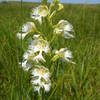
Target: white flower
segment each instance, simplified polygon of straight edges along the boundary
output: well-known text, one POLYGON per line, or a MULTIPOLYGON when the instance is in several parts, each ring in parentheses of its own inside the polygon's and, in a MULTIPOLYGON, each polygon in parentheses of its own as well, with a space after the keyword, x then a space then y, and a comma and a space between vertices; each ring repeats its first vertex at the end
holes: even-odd
POLYGON ((20 40, 21 38, 24 39, 24 38, 28 33, 36 31, 35 30, 35 24, 32 22, 28 22, 22 26, 22 31, 21 29, 22 33, 17 33, 17 36, 20 40))
POLYGON ((27 60, 24 60, 22 63, 22 67, 24 71, 28 71, 32 66, 32 64, 30 62, 29 64, 27 60))
POLYGON ((39 94, 40 92, 41 87, 43 89, 44 89, 45 92, 49 92, 51 87, 50 74, 49 70, 43 66, 37 66, 33 69, 32 73, 32 77, 33 79, 31 81, 32 85, 33 83, 34 91, 38 91, 39 94))
POLYGON ((64 8, 63 4, 59 3, 58 6, 59 7, 58 10, 59 11, 63 9, 64 8))
POLYGON ((50 51, 49 44, 47 41, 40 37, 41 38, 38 38, 32 41, 31 42, 29 46, 29 48, 35 52, 39 52, 37 51, 42 52, 48 53, 50 51))
POLYGON ((60 58, 71 63, 76 64, 69 59, 72 58, 72 52, 66 48, 61 48, 58 52, 58 49, 55 53, 54 57, 51 59, 55 61, 55 60, 60 58))
POLYGON ((25 52, 23 56, 22 67, 25 71, 28 71, 32 66, 32 64, 27 61, 31 60, 32 57, 32 60, 34 56, 34 52, 31 50, 27 50, 29 51, 25 52))
POLYGON ((54 33, 59 34, 63 36, 68 39, 70 38, 74 38, 75 37, 71 34, 70 33, 70 32, 74 32, 73 27, 67 20, 60 20, 56 26, 54 30, 54 33))
POLYGON ((26 54, 25 52, 23 56, 22 67, 25 71, 28 71, 32 66, 32 62, 37 62, 38 63, 40 61, 46 62, 42 55, 42 52, 40 50, 39 54, 35 54, 35 52, 34 51, 29 49, 30 50, 27 50, 26 54))
POLYGON ((35 8, 33 8, 31 15, 32 18, 39 21, 41 24, 42 20, 42 17, 46 17, 48 15, 49 11, 47 6, 45 5, 41 5, 35 8))

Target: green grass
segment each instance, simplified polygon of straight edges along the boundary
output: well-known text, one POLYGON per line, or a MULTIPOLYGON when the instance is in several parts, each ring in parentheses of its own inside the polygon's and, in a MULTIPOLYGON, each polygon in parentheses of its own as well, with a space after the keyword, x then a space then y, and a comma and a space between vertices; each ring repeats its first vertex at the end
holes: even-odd
MULTIPOLYGON (((76 63, 75 65, 69 64, 68 64, 57 63, 57 66, 60 66, 60 70, 62 70, 64 66, 65 73, 64 71, 64 76, 59 76, 59 80, 54 84, 56 84, 50 93, 46 94, 45 97, 50 100, 100 100, 100 5, 86 5, 88 4, 80 5, 76 5, 66 4, 64 10, 58 14, 55 18, 54 23, 56 23, 61 19, 66 19, 74 26, 75 34, 75 39, 73 39, 65 41, 63 39, 59 40, 59 45, 54 45, 58 47, 58 48, 67 46, 73 53, 73 59, 76 63)), ((23 23, 29 21, 30 19, 30 13, 32 8, 38 4, 26 3, 24 3, 21 8, 21 4, 17 3, 9 3, 7 4, 0 4, 0 100, 37 100, 36 97, 37 94, 34 93, 32 87, 30 83, 29 73, 25 73, 19 66, 18 63, 21 59, 21 58, 24 48, 21 47, 21 42, 16 38, 16 34, 19 30, 23 23)))

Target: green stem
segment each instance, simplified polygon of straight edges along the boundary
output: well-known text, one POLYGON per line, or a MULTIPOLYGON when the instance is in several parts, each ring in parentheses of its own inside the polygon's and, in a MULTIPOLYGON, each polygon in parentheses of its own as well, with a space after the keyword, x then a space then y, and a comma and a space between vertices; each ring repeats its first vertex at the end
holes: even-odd
POLYGON ((38 96, 38 100, 42 100, 42 95, 40 93, 38 96))
POLYGON ((45 90, 41 89, 39 94, 38 95, 38 100, 45 100, 44 95, 44 91, 45 90))
POLYGON ((54 34, 50 42, 51 45, 52 43, 55 39, 56 35, 54 34))

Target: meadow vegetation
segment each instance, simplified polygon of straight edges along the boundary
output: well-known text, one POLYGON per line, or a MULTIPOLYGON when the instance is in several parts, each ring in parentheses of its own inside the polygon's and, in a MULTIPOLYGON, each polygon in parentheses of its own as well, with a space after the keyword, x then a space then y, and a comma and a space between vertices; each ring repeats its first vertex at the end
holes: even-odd
MULTIPOLYGON (((59 41, 59 46, 63 47, 67 46, 73 53, 73 59, 76 64, 70 64, 68 63, 66 67, 63 67, 67 64, 58 63, 57 61, 56 65, 59 66, 60 70, 64 69, 65 70, 64 75, 63 77, 59 75, 59 81, 55 82, 55 87, 51 92, 46 94, 45 96, 46 100, 100 100, 100 5, 93 5, 83 4, 85 5, 77 4, 64 4, 64 10, 56 15, 54 20, 53 21, 56 25, 59 19, 65 19, 69 21, 73 26, 75 31, 75 35, 74 33, 75 38, 66 41, 61 38, 59 41), (61 85, 64 84, 63 86, 61 85), (63 99, 60 98, 62 97, 63 99)), ((39 4, 29 3, 23 3, 22 5, 19 3, 12 3, 2 4, 1 2, 0 7, 0 100, 36 100, 36 95, 33 91, 33 89, 30 83, 29 73, 25 73, 19 66, 19 62, 22 58, 22 56, 24 52, 24 48, 26 48, 22 45, 22 41, 19 41, 16 35, 20 28, 25 22, 30 21, 30 13, 32 8, 38 5, 39 4)), ((55 41, 55 45, 56 47, 56 43, 55 41)))

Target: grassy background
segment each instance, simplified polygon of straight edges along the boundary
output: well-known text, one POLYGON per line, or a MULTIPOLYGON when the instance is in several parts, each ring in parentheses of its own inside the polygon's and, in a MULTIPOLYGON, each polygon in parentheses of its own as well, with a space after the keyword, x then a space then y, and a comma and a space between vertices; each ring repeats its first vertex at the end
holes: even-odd
MULTIPOLYGON (((74 59, 73 59, 76 63, 76 65, 74 65, 68 64, 66 67, 64 75, 65 75, 64 80, 64 89, 61 88, 62 82, 63 81, 58 81, 57 84, 56 89, 46 95, 46 99, 50 98, 50 100, 61 100, 61 97, 63 98, 62 100, 100 100, 100 5, 86 5, 88 4, 80 5, 76 5, 66 4, 64 10, 58 14, 55 18, 54 23, 57 23, 59 19, 66 19, 74 26, 75 32, 75 39, 67 40, 67 42, 62 40, 59 40, 59 47, 63 47, 67 46, 71 51, 72 49, 74 59)), ((7 4, 0 4, 0 100, 36 100, 36 96, 33 92, 32 86, 30 84, 29 74, 24 72, 18 65, 18 63, 20 60, 23 49, 21 46, 21 42, 16 38, 16 34, 19 30, 23 23, 29 21, 30 19, 30 14, 32 7, 33 7, 39 4, 25 3, 22 6, 18 3, 9 3, 7 4)), ((58 64, 62 69, 63 65, 59 64, 58 64)), ((60 79, 58 80, 62 80, 62 76, 58 78, 60 79)))

